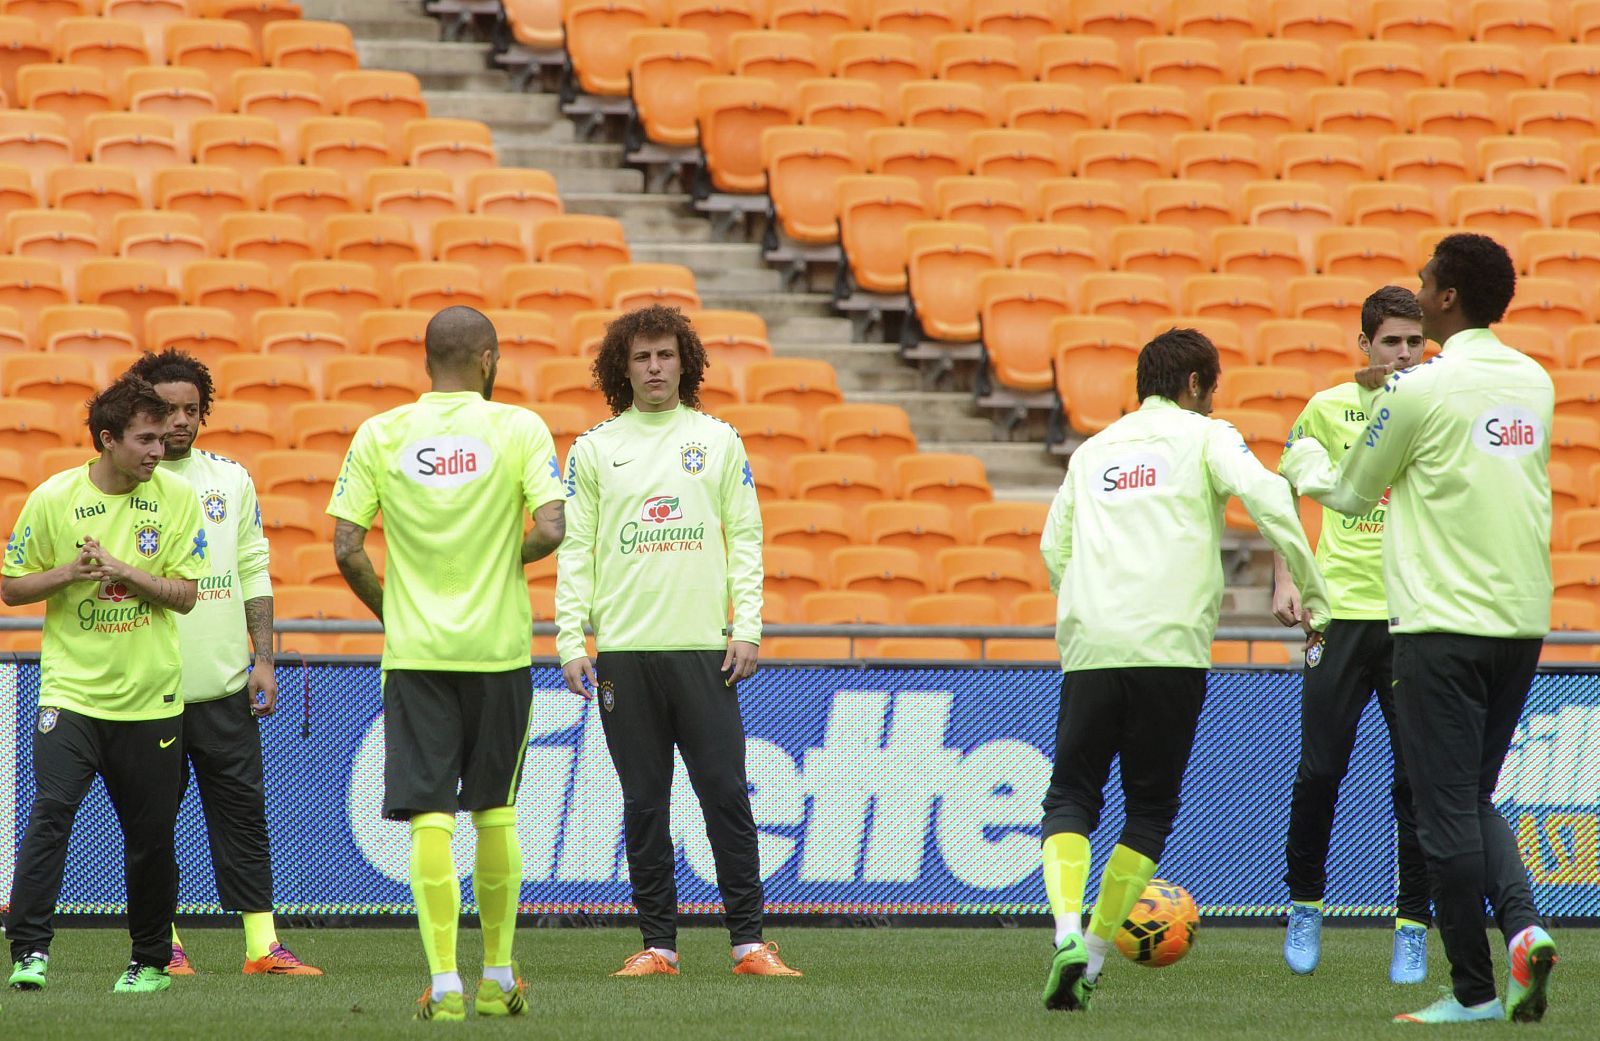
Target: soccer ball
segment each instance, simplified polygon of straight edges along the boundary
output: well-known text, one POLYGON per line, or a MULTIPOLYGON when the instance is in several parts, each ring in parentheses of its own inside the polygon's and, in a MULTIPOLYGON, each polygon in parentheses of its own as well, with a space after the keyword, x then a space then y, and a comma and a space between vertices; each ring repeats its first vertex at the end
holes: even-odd
POLYGON ((1197 908, 1189 893, 1178 885, 1154 878, 1146 888, 1115 935, 1114 942, 1121 953, 1132 962, 1149 967, 1164 967, 1179 961, 1193 946, 1198 928, 1197 908))

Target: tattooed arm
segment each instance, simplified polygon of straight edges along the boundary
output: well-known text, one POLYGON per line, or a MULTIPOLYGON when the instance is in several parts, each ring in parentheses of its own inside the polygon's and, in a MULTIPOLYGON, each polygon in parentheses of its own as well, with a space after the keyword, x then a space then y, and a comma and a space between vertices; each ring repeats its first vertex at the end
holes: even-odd
POLYGON ((334 535, 334 555, 340 571, 350 588, 379 620, 383 620, 383 587, 365 547, 367 529, 341 518, 336 520, 334 535))

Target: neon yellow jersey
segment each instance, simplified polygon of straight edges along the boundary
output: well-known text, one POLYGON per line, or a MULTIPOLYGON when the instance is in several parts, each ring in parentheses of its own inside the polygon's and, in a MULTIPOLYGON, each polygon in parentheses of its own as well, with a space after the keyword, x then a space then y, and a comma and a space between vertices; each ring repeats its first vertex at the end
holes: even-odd
POLYGON ((598 651, 695 650, 723 649, 730 639, 759 644, 763 585, 762 525, 753 476, 739 434, 728 424, 683 405, 670 412, 642 413, 632 408, 578 437, 567 459, 568 528, 559 552, 556 610, 558 654, 564 664, 585 654, 583 623, 592 623, 598 651))
POLYGON ((1477 327, 1450 336, 1435 359, 1391 376, 1381 391, 1362 393, 1369 421, 1361 437, 1336 467, 1319 441, 1295 439, 1284 452, 1281 470, 1303 493, 1346 515, 1366 515, 1388 493, 1390 504, 1385 520, 1383 566, 1392 633, 1436 632, 1515 639, 1543 637, 1549 630, 1552 582, 1549 546, 1553 508, 1548 466, 1554 398, 1552 379, 1539 363, 1500 342, 1492 331, 1477 327))
POLYGON ((390 410, 363 422, 352 441, 326 512, 369 529, 378 511, 383 511, 387 554, 383 604, 385 633, 383 669, 502 672, 530 665, 532 614, 520 555, 527 513, 565 496, 550 431, 536 413, 467 392, 424 393, 417 402, 390 410))
MULTIPOLYGON (((1324 507, 1315 556, 1329 590, 1332 617, 1347 620, 1379 620, 1389 618, 1382 571, 1383 520, 1389 506, 1387 493, 1368 513, 1353 518, 1324 507)), ((1368 419, 1364 410, 1359 386, 1352 381, 1313 395, 1293 427, 1293 438, 1310 438, 1322 445, 1335 467, 1365 431, 1368 419)))
MULTIPOLYGON (((177 614, 146 601, 124 583, 86 581, 69 584, 47 600, 42 642, 40 707, 62 708, 100 719, 127 721, 166 718, 182 714, 183 685, 177 614)), ((47 571, 72 561, 84 537, 96 538, 111 557, 163 578, 202 579, 211 573, 208 543, 195 493, 187 481, 158 467, 150 480, 121 496, 103 492, 90 480, 88 463, 50 477, 29 496, 7 544, 3 574, 12 578, 47 571)))

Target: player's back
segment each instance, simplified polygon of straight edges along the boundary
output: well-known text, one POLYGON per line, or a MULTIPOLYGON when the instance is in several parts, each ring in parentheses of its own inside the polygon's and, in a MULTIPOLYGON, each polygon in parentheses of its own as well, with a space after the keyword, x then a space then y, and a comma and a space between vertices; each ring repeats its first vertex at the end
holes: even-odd
POLYGON ((1392 378, 1369 409, 1368 439, 1383 438, 1388 406, 1421 408, 1425 411, 1413 437, 1405 466, 1394 482, 1384 550, 1390 585, 1391 624, 1395 631, 1450 631, 1502 636, 1537 636, 1547 630, 1551 591, 1549 545, 1552 507, 1548 471, 1554 395, 1551 377, 1538 363, 1503 343, 1488 329, 1473 329, 1451 338, 1444 352, 1424 365, 1392 378))
POLYGON ((559 469, 548 430, 534 412, 484 399, 475 392, 425 393, 417 402, 392 409, 365 422, 355 436, 328 509, 331 514, 367 526, 380 510, 388 556, 384 579, 385 667, 483 671, 513 668, 528 661, 531 617, 520 556, 526 512, 559 494, 559 469))
POLYGON ((1220 550, 1224 496, 1215 489, 1207 462, 1208 442, 1222 433, 1238 438, 1229 425, 1181 408, 1169 400, 1154 397, 1083 444, 1071 457, 1068 476, 1072 497, 1071 558, 1064 577, 1060 626, 1067 669, 1149 665, 1207 665, 1223 584, 1220 550))

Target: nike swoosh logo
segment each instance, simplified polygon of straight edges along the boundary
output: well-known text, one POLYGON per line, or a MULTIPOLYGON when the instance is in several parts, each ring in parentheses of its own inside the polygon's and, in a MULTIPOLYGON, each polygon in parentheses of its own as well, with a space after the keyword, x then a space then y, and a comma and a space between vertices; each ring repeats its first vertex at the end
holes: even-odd
POLYGON ((623 466, 627 465, 634 460, 628 460, 626 461, 613 461, 612 465, 614 468, 623 466))
POLYGON ((177 738, 173 737, 159 741, 159 748, 165 749, 171 746, 177 738))

